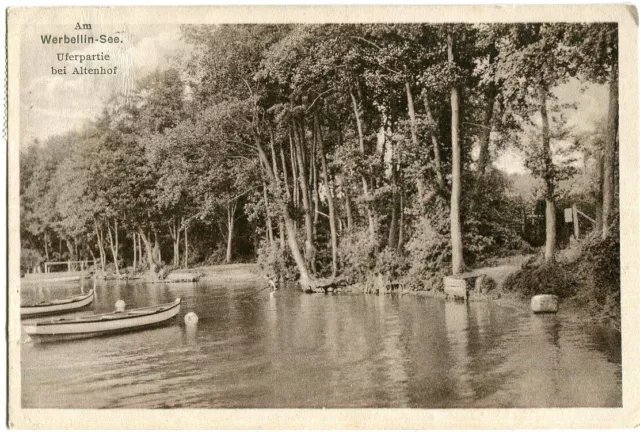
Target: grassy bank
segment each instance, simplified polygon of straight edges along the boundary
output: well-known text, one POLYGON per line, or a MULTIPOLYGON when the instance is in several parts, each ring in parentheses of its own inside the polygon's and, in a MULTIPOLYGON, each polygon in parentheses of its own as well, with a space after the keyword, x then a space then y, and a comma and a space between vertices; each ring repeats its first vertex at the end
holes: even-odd
POLYGON ((202 280, 214 283, 248 283, 255 282, 264 283, 266 279, 259 274, 259 273, 257 264, 249 264, 244 263, 240 264, 224 264, 198 267, 187 270, 190 272, 196 272, 201 274, 200 280, 202 280))

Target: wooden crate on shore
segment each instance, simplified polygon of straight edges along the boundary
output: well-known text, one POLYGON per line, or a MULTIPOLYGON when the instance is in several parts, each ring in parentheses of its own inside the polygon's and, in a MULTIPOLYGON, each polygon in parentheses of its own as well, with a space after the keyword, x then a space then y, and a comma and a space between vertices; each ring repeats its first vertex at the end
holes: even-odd
POLYGON ((471 272, 450 276, 446 276, 444 279, 444 291, 447 297, 460 298, 467 302, 469 295, 469 285, 479 294, 482 290, 482 285, 486 276, 481 273, 471 272))
POLYGON ((455 276, 448 276, 444 278, 444 291, 446 295, 455 298, 460 297, 467 301, 468 295, 466 279, 455 276))

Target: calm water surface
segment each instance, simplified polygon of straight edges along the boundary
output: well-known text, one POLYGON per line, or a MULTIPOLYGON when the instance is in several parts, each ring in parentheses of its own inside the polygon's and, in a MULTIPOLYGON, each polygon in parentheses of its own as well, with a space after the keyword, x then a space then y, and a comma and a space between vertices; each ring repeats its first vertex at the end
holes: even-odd
MULTIPOLYGON (((219 286, 204 281, 197 284, 98 284, 94 305, 87 311, 112 312, 114 303, 122 298, 130 308, 168 302, 180 296, 183 301, 180 316, 164 327, 103 338, 34 345, 23 332, 21 349, 22 407, 60 408, 173 407, 542 407, 621 406, 621 372, 620 333, 586 326, 563 314, 540 316, 486 302, 458 303, 413 296, 338 295, 303 294, 291 287, 272 293, 255 284, 219 286), (186 327, 183 319, 186 312, 195 312, 200 319, 195 327, 186 327)), ((31 299, 60 298, 82 292, 77 282, 53 288, 23 288, 23 301, 31 299)))

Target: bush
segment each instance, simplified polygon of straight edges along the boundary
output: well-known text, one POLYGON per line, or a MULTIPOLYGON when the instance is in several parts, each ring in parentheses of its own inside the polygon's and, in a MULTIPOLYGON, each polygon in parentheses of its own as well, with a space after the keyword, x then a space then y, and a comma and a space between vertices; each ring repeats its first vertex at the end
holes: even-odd
POLYGON ((32 270, 34 267, 38 266, 45 261, 43 256, 36 250, 32 249, 25 248, 21 249, 20 261, 21 273, 27 273, 32 270))
POLYGON ((349 279, 359 281, 363 281, 375 271, 377 262, 377 252, 378 244, 376 240, 372 239, 367 228, 363 227, 354 228, 340 239, 339 257, 343 270, 343 274, 349 279))
POLYGON ((507 197, 510 186, 510 180, 505 174, 497 170, 489 169, 479 182, 472 177, 467 176, 464 180, 473 182, 474 193, 466 194, 463 198, 464 215, 463 240, 465 264, 472 266, 476 266, 481 263, 488 265, 495 259, 517 254, 532 253, 532 248, 522 238, 518 231, 522 219, 521 210, 523 204, 518 200, 507 197))
POLYGON ((375 270, 376 273, 383 274, 389 277, 390 280, 395 281, 401 278, 406 273, 408 265, 406 258, 396 250, 386 247, 377 256, 375 270))
POLYGON ((481 263, 488 265, 494 264, 498 259, 511 256, 531 253, 535 250, 520 237, 516 231, 501 221, 481 220, 473 216, 468 218, 464 225, 463 239, 465 262, 470 265, 477 265, 481 263))
POLYGON ((618 215, 615 215, 609 231, 610 235, 606 239, 602 239, 599 233, 594 233, 584 241, 582 255, 578 263, 578 273, 584 278, 586 283, 593 291, 593 295, 597 303, 601 305, 616 299, 619 306, 620 286, 620 246, 619 223, 618 215))
POLYGON ((551 294, 556 295, 561 298, 567 298, 572 296, 577 292, 580 282, 573 268, 569 265, 557 263, 545 263, 535 266, 525 267, 507 277, 503 286, 505 290, 519 293, 525 296, 532 296, 540 294, 551 294))
POLYGON ((299 273, 291 255, 287 251, 281 249, 279 243, 275 242, 270 245, 268 241, 263 240, 258 247, 257 260, 258 267, 261 275, 277 283, 281 281, 293 281, 299 279, 299 273))
POLYGON ((407 287, 416 290, 429 290, 433 288, 443 290, 442 279, 450 270, 451 254, 451 247, 448 223, 445 209, 441 207, 439 212, 421 217, 416 224, 413 234, 405 247, 408 253, 408 259, 409 269, 406 280, 407 287))
MULTIPOLYGON (((219 244, 212 250, 210 254, 206 257, 202 263, 202 265, 208 266, 209 265, 215 265, 220 264, 225 262, 226 256, 226 245, 219 244)), ((189 261, 193 261, 190 254, 189 261)))
POLYGON ((615 215, 609 229, 610 236, 603 240, 599 232, 593 233, 582 242, 582 256, 574 265, 576 269, 576 274, 581 278, 586 288, 577 295, 577 300, 584 304, 590 311, 593 317, 599 320, 611 320, 613 324, 619 326, 620 322, 620 251, 619 222, 618 215, 615 215))

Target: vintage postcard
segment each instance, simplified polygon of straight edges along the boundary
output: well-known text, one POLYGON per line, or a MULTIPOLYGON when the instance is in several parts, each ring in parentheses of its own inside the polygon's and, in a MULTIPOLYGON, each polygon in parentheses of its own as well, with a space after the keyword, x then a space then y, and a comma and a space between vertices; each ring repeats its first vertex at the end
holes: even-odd
POLYGON ((8 9, 8 130, 9 274, 8 295, 9 427, 32 429, 244 429, 365 429, 619 428, 640 426, 638 226, 639 215, 638 164, 637 10, 631 6, 142 7, 14 8, 8 9))

